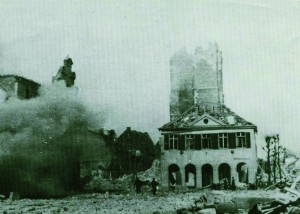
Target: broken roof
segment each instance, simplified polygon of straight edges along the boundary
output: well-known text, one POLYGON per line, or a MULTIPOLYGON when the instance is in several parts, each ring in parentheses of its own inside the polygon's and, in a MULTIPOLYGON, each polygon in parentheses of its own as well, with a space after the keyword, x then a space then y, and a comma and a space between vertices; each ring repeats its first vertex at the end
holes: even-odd
POLYGON ((134 130, 133 130, 129 127, 127 127, 125 131, 117 138, 116 142, 118 143, 124 140, 129 138, 134 141, 139 142, 144 142, 145 140, 151 142, 153 145, 153 142, 151 138, 147 132, 141 132, 134 130))
MULTIPOLYGON (((218 127, 227 128, 254 128, 256 132, 257 127, 252 123, 247 121, 235 113, 226 106, 222 105, 219 109, 215 109, 211 110, 205 108, 198 104, 192 105, 192 107, 182 114, 181 114, 179 118, 172 121, 162 126, 159 130, 180 129, 191 128, 197 126, 197 121, 204 118, 204 117, 212 119, 218 127)), ((208 127, 210 126, 205 126, 208 127)))
POLYGON ((15 78, 16 81, 21 81, 19 80, 24 81, 30 82, 38 86, 40 86, 40 84, 36 82, 35 81, 21 76, 11 74, 7 74, 5 75, 0 75, 0 78, 8 78, 12 77, 15 78))

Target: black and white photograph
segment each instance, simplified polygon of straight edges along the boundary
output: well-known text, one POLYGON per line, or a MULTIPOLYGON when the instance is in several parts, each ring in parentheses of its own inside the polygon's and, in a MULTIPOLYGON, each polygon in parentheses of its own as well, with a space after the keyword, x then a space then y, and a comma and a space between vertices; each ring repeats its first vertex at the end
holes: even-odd
POLYGON ((300 1, 296 0, 58 0, 0 0, 0 214, 18 214, 22 213, 45 214, 194 214, 300 214, 300 206, 300 111, 300 1))

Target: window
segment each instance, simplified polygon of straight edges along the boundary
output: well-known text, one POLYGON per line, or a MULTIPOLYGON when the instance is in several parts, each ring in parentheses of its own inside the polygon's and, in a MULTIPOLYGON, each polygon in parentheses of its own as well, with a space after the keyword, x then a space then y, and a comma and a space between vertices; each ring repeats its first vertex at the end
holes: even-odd
POLYGON ((169 138, 169 149, 178 149, 178 143, 179 139, 178 135, 170 135, 169 138))
POLYGON ((242 148, 246 147, 246 136, 245 132, 240 132, 236 133, 236 147, 241 148, 242 148))
POLYGON ((185 149, 195 149, 195 136, 193 135, 185 135, 185 149))
POLYGON ((228 134, 226 133, 222 133, 218 135, 219 147, 220 148, 228 148, 228 134))
POLYGON ((212 142, 211 135, 207 134, 203 134, 201 140, 202 144, 202 148, 205 149, 212 149, 212 142))

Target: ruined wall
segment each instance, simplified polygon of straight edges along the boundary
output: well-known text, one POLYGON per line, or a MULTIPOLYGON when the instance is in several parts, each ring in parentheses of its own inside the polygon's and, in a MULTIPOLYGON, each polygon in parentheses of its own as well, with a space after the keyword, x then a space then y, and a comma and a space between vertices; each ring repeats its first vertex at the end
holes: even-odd
POLYGON ((171 119, 178 117, 182 113, 188 108, 193 105, 194 101, 193 94, 193 56, 187 53, 188 52, 184 49, 174 54, 174 55, 170 60, 170 71, 171 83, 170 106, 170 115, 171 119))
POLYGON ((170 61, 171 90, 170 99, 170 115, 171 121, 175 119, 194 104, 198 103, 202 105, 206 105, 210 108, 222 105, 224 101, 223 94, 222 71, 222 58, 221 53, 218 49, 217 44, 209 45, 207 49, 199 47, 195 49, 195 53, 192 55, 188 53, 185 49, 174 54, 170 61))

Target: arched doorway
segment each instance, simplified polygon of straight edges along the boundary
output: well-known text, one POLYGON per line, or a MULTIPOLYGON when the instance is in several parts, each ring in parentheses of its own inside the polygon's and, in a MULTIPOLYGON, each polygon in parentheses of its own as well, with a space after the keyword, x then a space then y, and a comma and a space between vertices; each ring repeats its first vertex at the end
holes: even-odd
POLYGON ((226 163, 222 163, 221 165, 220 163, 219 170, 219 179, 220 181, 226 178, 227 178, 227 181, 230 182, 231 180, 231 171, 230 166, 226 163))
POLYGON ((213 168, 210 164, 206 164, 202 166, 202 187, 205 187, 212 184, 213 182, 213 168))
POLYGON ((175 187, 175 185, 181 185, 182 181, 181 183, 181 177, 180 170, 179 166, 175 164, 171 164, 171 166, 170 164, 168 168, 169 180, 169 185, 170 187, 173 186, 175 187))
POLYGON ((189 164, 185 166, 185 178, 186 186, 189 188, 196 188, 196 169, 195 165, 191 164, 189 164))
POLYGON ((248 167, 246 163, 242 162, 240 163, 238 163, 237 166, 238 178, 240 183, 248 183, 248 167))

